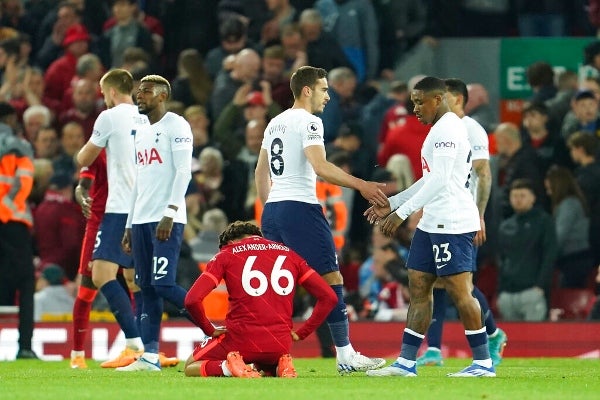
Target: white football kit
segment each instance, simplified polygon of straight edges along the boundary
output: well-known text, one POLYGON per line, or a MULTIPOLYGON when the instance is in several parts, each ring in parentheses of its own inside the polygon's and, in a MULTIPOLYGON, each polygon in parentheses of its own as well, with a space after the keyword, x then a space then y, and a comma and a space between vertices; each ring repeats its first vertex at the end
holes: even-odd
POLYGON ((179 207, 173 222, 185 224, 187 220, 186 214, 185 195, 191 176, 191 163, 193 147, 193 138, 189 123, 183 118, 171 112, 167 112, 160 121, 150 125, 144 130, 137 133, 135 137, 135 144, 137 175, 134 187, 133 203, 130 203, 131 210, 127 222, 127 228, 134 224, 142 224, 161 221, 168 205, 175 205, 179 207))
MULTIPOLYGON (((462 120, 467 129, 468 137, 471 146, 472 154, 472 161, 479 160, 489 160, 489 141, 487 133, 481 125, 474 119, 468 116, 464 116, 462 120)), ((471 179, 469 188, 475 200, 477 200, 477 195, 478 177, 476 173, 472 172, 471 175, 471 179)))
POLYGON ((417 227, 425 232, 455 234, 473 232, 480 230, 479 214, 472 195, 469 189, 472 160, 471 145, 469 141, 466 126, 457 115, 451 112, 446 112, 432 127, 422 146, 421 157, 423 177, 409 188, 401 193, 390 198, 390 205, 402 219, 406 219, 410 214, 423 207, 423 215, 417 227))
POLYGON ((101 112, 94 124, 92 135, 90 139, 91 143, 99 147, 106 148, 108 189, 108 195, 105 209, 105 213, 127 214, 130 210, 132 192, 135 181, 135 160, 134 137, 136 133, 150 125, 146 115, 139 114, 137 106, 130 104, 121 104, 101 112))
POLYGON ((316 173, 303 152, 306 147, 315 145, 324 146, 324 129, 321 119, 302 109, 288 109, 271 120, 265 130, 262 146, 267 152, 272 184, 268 198, 267 203, 289 200, 315 204, 319 204, 316 195, 316 173))

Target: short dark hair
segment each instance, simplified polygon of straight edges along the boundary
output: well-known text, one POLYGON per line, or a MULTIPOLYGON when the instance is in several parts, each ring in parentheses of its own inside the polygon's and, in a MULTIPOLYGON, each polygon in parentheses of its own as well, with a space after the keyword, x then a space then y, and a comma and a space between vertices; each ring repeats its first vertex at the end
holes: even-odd
POLYGON ((455 78, 448 78, 450 79, 445 79, 445 83, 447 91, 454 94, 458 94, 463 96, 463 106, 467 104, 468 100, 468 91, 467 86, 462 80, 455 78))
POLYGON ((431 76, 427 76, 421 80, 415 85, 413 90, 419 90, 427 93, 432 92, 438 92, 438 94, 443 94, 446 90, 446 86, 445 82, 441 79, 431 76))
POLYGON ((525 107, 522 111, 523 115, 529 112, 537 112, 544 115, 548 115, 549 113, 548 107, 542 102, 533 102, 525 107))
POLYGON ((526 179, 522 178, 524 179, 517 179, 512 182, 510 186, 510 191, 521 189, 526 189, 530 191, 534 194, 535 194, 535 192, 533 184, 530 179, 526 179))
POLYGON ((232 241, 240 239, 244 237, 253 235, 263 237, 262 232, 260 228, 252 222, 244 221, 236 221, 229 224, 225 230, 220 234, 219 239, 219 248, 227 244, 232 241))
POLYGON ((585 132, 579 131, 570 135, 567 140, 567 144, 569 148, 575 147, 578 148, 582 148, 587 156, 596 156, 599 146, 598 139, 594 136, 585 132))
POLYGON ((310 87, 312 90, 315 87, 317 80, 322 79, 327 77, 327 72, 323 69, 310 66, 302 66, 292 74, 290 81, 290 87, 293 93, 294 99, 299 99, 303 88, 306 86, 310 87))
POLYGON ((527 67, 526 74, 528 82, 532 87, 539 86, 549 86, 554 84, 554 72, 552 66, 548 63, 543 61, 539 61, 531 64, 527 67))
POLYGON ((222 22, 219 30, 220 38, 221 40, 230 41, 238 41, 247 34, 247 28, 244 22, 237 16, 232 15, 228 17, 222 22))

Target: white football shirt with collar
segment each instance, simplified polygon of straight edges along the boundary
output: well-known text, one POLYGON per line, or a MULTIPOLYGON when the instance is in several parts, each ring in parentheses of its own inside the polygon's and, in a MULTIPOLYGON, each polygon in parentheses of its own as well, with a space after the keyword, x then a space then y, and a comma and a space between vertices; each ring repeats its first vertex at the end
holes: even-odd
POLYGON ((316 195, 316 173, 303 152, 306 147, 316 145, 324 147, 324 129, 321 119, 303 109, 288 109, 271 120, 265 130, 262 146, 267 152, 272 184, 268 198, 266 203, 289 200, 315 204, 319 204, 316 195))
POLYGON ((185 195, 191 176, 191 168, 193 145, 193 137, 189 123, 183 117, 168 111, 160 121, 150 125, 144 130, 136 134, 135 141, 137 176, 134 192, 135 197, 127 225, 159 222, 162 218, 168 205, 172 204, 179 207, 173 222, 186 224, 187 220, 185 200, 185 195))
MULTIPOLYGON (((471 144, 472 156, 472 161, 479 160, 489 160, 489 141, 487 133, 483 127, 474 119, 468 116, 464 116, 462 120, 466 127, 470 144, 471 144)), ((475 200, 477 200, 477 195, 478 177, 474 170, 471 174, 471 179, 469 188, 475 200)))
POLYGON ((108 195, 105 209, 105 213, 127 214, 130 210, 132 192, 135 181, 136 170, 135 165, 134 135, 141 130, 150 125, 148 119, 145 115, 139 114, 137 106, 132 104, 121 104, 101 112, 94 124, 93 131, 90 141, 95 145, 106 149, 108 188, 108 195))
POLYGON ((418 209, 423 208, 423 215, 418 225, 419 229, 429 233, 442 233, 455 234, 473 232, 480 230, 479 214, 472 195, 469 189, 472 160, 472 152, 465 125, 457 115, 451 112, 447 112, 433 125, 422 146, 421 155, 423 178, 419 180, 418 190, 395 211, 403 219, 418 209))

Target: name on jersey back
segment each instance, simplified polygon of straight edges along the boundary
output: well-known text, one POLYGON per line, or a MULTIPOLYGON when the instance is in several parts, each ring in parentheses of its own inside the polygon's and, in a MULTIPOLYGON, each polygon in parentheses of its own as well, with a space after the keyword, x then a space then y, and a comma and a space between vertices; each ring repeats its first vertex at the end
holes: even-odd
POLYGON ((250 243, 239 245, 232 248, 232 253, 235 254, 246 251, 263 251, 272 250, 289 251, 289 247, 276 243, 271 243, 267 244, 259 243, 256 244, 250 243))

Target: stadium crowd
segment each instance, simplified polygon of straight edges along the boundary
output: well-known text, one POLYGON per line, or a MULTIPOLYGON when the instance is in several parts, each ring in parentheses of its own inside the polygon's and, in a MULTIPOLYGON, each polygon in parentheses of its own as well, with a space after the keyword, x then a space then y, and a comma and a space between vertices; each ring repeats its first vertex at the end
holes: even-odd
MULTIPOLYGON (((600 25, 600 1, 516 1, 255 0, 1 0, 0 5, 0 295, 0 303, 21 305, 21 351, 30 350, 35 279, 41 278, 52 291, 61 282, 74 297, 85 219, 73 193, 80 176, 74 157, 91 136, 94 122, 105 106, 98 82, 107 70, 118 67, 130 71, 136 82, 150 73, 169 77, 173 92, 166 108, 189 121, 193 135, 192 179, 186 197, 188 217, 180 259, 178 283, 188 289, 200 273, 199 267, 218 252, 218 235, 231 221, 260 219, 262 208, 254 183, 254 172, 266 124, 294 102, 288 79, 297 68, 308 65, 327 69, 330 99, 322 115, 327 159, 361 179, 386 182, 386 195, 397 194, 422 176, 420 149, 430 127, 422 125, 412 111, 410 91, 420 76, 401 81, 393 66, 418 42, 433 44, 437 38, 483 36, 593 36, 600 25), (9 163, 17 163, 16 184, 5 175, 9 163), (9 253, 8 244, 18 240, 17 257, 9 253), (8 149, 17 148, 19 157, 5 158, 8 149)), ((560 317, 550 304, 553 292, 565 288, 595 290, 600 259, 600 77, 579 77, 573 70, 555 74, 551 65, 541 60, 527 67, 527 78, 534 94, 525 102, 520 125, 494 120, 486 87, 471 81, 465 111, 485 128, 490 138, 492 190, 485 216, 488 240, 478 253, 482 289, 500 318, 538 320, 560 317), (530 317, 513 313, 505 295, 540 288, 545 302, 543 311, 530 317), (520 207, 511 197, 520 190, 531 204, 520 207)), ((409 299, 405 259, 420 215, 410 216, 393 239, 385 237, 361 215, 369 205, 357 192, 319 181, 317 191, 334 236, 351 316, 381 321, 405 320, 409 299)), ((591 42, 581 60, 600 71, 600 42, 591 42)), ((311 306, 311 298, 298 296, 294 314, 301 317, 311 306)), ((590 313, 600 319, 598 305, 590 313)), ((48 289, 43 302, 53 301, 48 289)), ((64 312, 72 311, 67 300, 64 312)), ((64 299, 64 291, 54 291, 64 299)))

